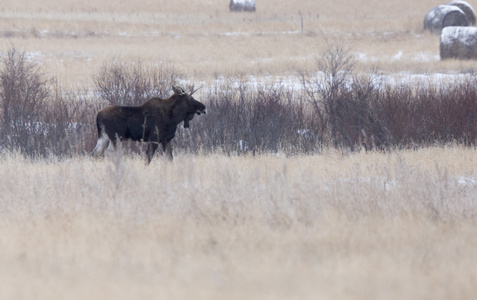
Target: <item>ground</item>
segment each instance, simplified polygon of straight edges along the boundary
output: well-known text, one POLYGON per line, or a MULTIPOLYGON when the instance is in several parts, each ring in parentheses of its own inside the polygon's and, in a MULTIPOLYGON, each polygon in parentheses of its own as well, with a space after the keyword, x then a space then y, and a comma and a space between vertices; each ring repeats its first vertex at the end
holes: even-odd
POLYGON ((332 151, 319 155, 291 157, 264 155, 256 157, 230 157, 218 154, 204 156, 178 155, 173 164, 159 158, 146 168, 143 158, 115 155, 100 161, 85 157, 59 161, 55 159, 32 161, 13 155, 2 156, 0 163, 1 220, 0 225, 0 298, 11 299, 50 298, 87 299, 115 298, 202 299, 319 299, 445 299, 449 298, 470 299, 475 295, 477 234, 475 221, 477 161, 474 149, 451 146, 385 153, 364 153, 348 154, 332 151))
MULTIPOLYGON (((420 149, 349 153, 331 149, 316 154, 287 157, 283 155, 230 156, 219 153, 196 155, 179 153, 172 164, 157 158, 146 168, 143 158, 112 153, 100 161, 85 155, 68 158, 27 159, 16 153, 0 153, 0 299, 106 299, 192 299, 473 299, 477 291, 477 228, 476 224, 477 158, 474 147, 444 145, 420 149)), ((375 66, 392 81, 459 76, 463 72, 472 75, 477 65, 474 61, 439 61, 439 37, 422 30, 425 12, 439 3, 432 1, 377 1, 350 0, 258 1, 256 13, 229 13, 227 1, 99 1, 25 0, 4 4, 0 11, 0 51, 4 52, 14 46, 26 52, 30 60, 38 62, 45 73, 56 77, 60 85, 89 87, 92 83, 92 74, 108 59, 119 57, 132 61, 138 59, 152 65, 164 62, 175 67, 185 81, 207 83, 223 76, 246 77, 256 81, 286 78, 293 82, 300 70, 313 69, 316 57, 327 41, 342 41, 358 59, 358 72, 367 72, 375 66)))

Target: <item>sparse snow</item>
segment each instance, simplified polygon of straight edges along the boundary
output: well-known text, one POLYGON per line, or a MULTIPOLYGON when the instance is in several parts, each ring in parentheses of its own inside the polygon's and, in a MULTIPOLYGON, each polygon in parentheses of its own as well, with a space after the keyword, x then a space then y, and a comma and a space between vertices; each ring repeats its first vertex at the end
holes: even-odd
POLYGON ((422 52, 418 52, 413 55, 412 60, 418 62, 425 62, 438 61, 440 60, 440 56, 437 54, 428 53, 422 52))
POLYGON ((355 57, 358 61, 365 62, 370 62, 391 61, 397 61, 402 60, 409 59, 416 62, 426 62, 439 61, 440 59, 439 55, 429 52, 406 53, 402 50, 399 50, 396 54, 392 55, 388 55, 384 54, 377 56, 370 55, 366 53, 360 52, 354 53, 355 57))
POLYGON ((476 181, 475 178, 471 177, 467 177, 463 176, 464 177, 460 177, 457 181, 458 185, 462 187, 474 187, 476 185, 476 181))
POLYGON ((403 51, 402 50, 400 51, 395 55, 393 56, 392 61, 399 60, 401 59, 403 55, 403 51))

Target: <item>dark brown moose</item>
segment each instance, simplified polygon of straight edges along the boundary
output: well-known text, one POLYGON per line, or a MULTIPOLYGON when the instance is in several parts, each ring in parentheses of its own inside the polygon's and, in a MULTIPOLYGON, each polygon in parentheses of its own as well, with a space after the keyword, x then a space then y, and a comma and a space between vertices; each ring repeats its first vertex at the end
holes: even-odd
POLYGON ((98 139, 97 144, 93 152, 93 156, 101 156, 107 148, 111 142, 115 149, 118 141, 127 140, 139 141, 147 143, 147 163, 149 164, 159 144, 161 144, 164 151, 171 161, 173 159, 171 141, 175 135, 177 127, 180 123, 184 121, 184 127, 189 128, 189 122, 194 116, 194 114, 200 115, 206 113, 206 106, 193 98, 192 95, 196 90, 188 95, 181 86, 172 86, 174 93, 170 98, 166 99, 154 98, 150 99, 140 106, 111 106, 104 109, 99 112, 96 119, 98 134, 98 139))

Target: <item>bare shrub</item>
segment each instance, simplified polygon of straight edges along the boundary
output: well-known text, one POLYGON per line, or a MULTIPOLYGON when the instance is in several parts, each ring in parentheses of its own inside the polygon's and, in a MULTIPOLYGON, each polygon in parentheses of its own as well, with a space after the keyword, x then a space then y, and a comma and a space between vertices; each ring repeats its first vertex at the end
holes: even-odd
POLYGON ((475 101, 477 95, 475 78, 470 78, 457 82, 447 84, 427 83, 417 83, 414 87, 409 85, 393 86, 386 85, 377 96, 378 101, 374 104, 379 120, 386 132, 386 146, 391 147, 415 147, 458 142, 468 145, 476 144, 476 137, 477 119, 475 115, 477 111, 477 105, 475 101))
POLYGON ((59 157, 72 155, 84 152, 86 142, 85 135, 91 136, 92 124, 92 112, 96 106, 84 98, 85 91, 76 92, 70 91, 64 91, 54 78, 49 78, 42 73, 40 67, 36 64, 28 61, 24 53, 12 48, 0 60, 0 148, 4 151, 18 151, 27 157, 43 157, 54 155, 59 157))
POLYGON ((30 154, 35 148, 36 141, 33 137, 42 133, 45 125, 38 120, 45 109, 45 104, 50 94, 50 89, 51 81, 45 78, 36 64, 28 62, 24 52, 19 52, 15 48, 11 48, 1 59, 2 68, 0 72, 0 117, 1 125, 0 138, 2 142, 2 147, 12 150, 20 150, 21 152, 30 154))
POLYGON ((46 154, 62 157, 66 156, 70 157, 76 154, 87 154, 95 143, 96 135, 96 129, 94 116, 99 109, 100 102, 85 97, 88 91, 84 90, 72 91, 73 90, 63 91, 57 84, 55 87, 55 96, 50 100, 42 117, 44 123, 48 125, 43 133, 44 143, 44 148, 47 152, 46 154))
MULTIPOLYGON (((214 86, 200 90, 196 97, 207 106, 208 115, 193 120, 189 129, 178 128, 174 142, 175 150, 192 153, 258 154, 283 152, 288 155, 319 152, 324 147, 330 146, 351 151, 376 149, 411 148, 438 144, 457 143, 471 146, 477 143, 477 77, 471 75, 448 84, 428 82, 416 82, 394 85, 380 79, 380 75, 372 69, 368 74, 354 73, 354 58, 341 46, 331 45, 317 61, 318 72, 301 72, 303 90, 296 90, 285 83, 265 84, 252 83, 243 77, 234 77, 218 80, 214 86)), ((131 105, 142 104, 145 99, 156 96, 165 98, 170 91, 170 85, 179 78, 173 68, 152 69, 136 64, 117 62, 105 65, 95 77, 96 89, 66 89, 53 78, 46 77, 37 65, 28 61, 24 54, 13 48, 2 57, 0 67, 0 151, 18 151, 29 157, 44 157, 52 155, 62 157, 90 153, 96 140, 95 115, 105 104, 124 103, 131 105)), ((138 144, 128 144, 126 149, 138 150, 138 144)))
POLYGON ((109 105, 139 105, 151 97, 157 97, 166 98, 170 92, 171 86, 175 84, 178 79, 178 75, 173 67, 165 63, 160 63, 156 66, 147 66, 139 60, 128 62, 116 58, 105 61, 98 73, 93 76, 95 88, 103 100, 107 101, 109 105))
POLYGON ((208 110, 207 116, 194 121, 189 130, 179 129, 175 142, 178 147, 190 151, 196 151, 200 149, 189 149, 189 145, 201 145, 200 150, 207 153, 218 151, 228 154, 250 154, 284 152, 288 154, 307 153, 315 151, 318 145, 314 128, 314 113, 308 109, 308 104, 299 97, 299 93, 289 89, 284 84, 260 85, 254 87, 247 82, 236 78, 229 78, 225 83, 217 85, 203 96, 208 110))
POLYGON ((303 86, 307 99, 312 105, 319 120, 319 133, 323 143, 329 135, 335 147, 339 147, 338 140, 342 141, 348 139, 347 134, 343 129, 343 121, 345 116, 342 114, 343 110, 347 110, 347 99, 350 91, 348 86, 349 80, 349 76, 353 73, 356 63, 354 58, 343 44, 330 42, 326 41, 327 45, 321 56, 316 59, 316 67, 319 72, 301 72, 301 77, 303 86))
POLYGON ((388 126, 383 119, 383 112, 380 101, 380 91, 379 86, 376 81, 377 77, 376 73, 373 71, 368 74, 362 74, 354 75, 350 84, 350 91, 343 97, 338 100, 343 103, 337 112, 341 118, 341 137, 342 141, 337 143, 353 149, 356 147, 361 147, 367 150, 374 149, 381 149, 385 148, 393 143, 388 126))
POLYGON ((437 144, 460 143, 467 145, 475 145, 477 138, 477 78, 471 77, 447 84, 422 82, 395 85, 382 81, 379 74, 373 70, 367 74, 353 74, 349 71, 342 73, 335 70, 332 76, 313 75, 311 78, 302 73, 305 88, 303 93, 296 91, 282 84, 262 85, 253 86, 246 81, 231 78, 223 84, 219 84, 202 96, 208 108, 208 115, 194 121, 189 130, 179 129, 175 142, 178 149, 195 153, 220 151, 229 154, 275 152, 283 152, 287 154, 306 153, 314 153, 327 146, 353 151, 362 149, 369 150, 387 150, 397 148, 412 148, 437 144), (191 150, 190 145, 201 145, 191 150))
POLYGON ((301 76, 306 99, 312 106, 316 114, 318 122, 314 131, 319 137, 320 142, 353 151, 357 149, 384 149, 423 146, 456 142, 475 145, 477 125, 476 121, 477 107, 475 103, 477 88, 475 75, 447 84, 428 82, 414 82, 406 84, 394 85, 380 81, 377 72, 373 70, 367 74, 354 74, 354 58, 341 45, 329 45, 317 62, 317 68, 320 72, 302 72, 301 76))

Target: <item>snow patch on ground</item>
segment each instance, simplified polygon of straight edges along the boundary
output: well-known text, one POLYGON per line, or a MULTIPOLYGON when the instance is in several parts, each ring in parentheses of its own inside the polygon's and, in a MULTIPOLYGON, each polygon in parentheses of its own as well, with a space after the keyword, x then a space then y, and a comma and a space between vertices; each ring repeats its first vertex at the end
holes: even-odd
POLYGON ((403 51, 402 50, 400 51, 395 55, 392 57, 391 61, 399 60, 401 59, 403 55, 403 51))
POLYGON ((439 54, 432 53, 428 52, 406 53, 402 50, 400 50, 393 55, 389 55, 373 56, 362 52, 358 52, 354 53, 355 57, 358 61, 365 62, 372 62, 376 63, 388 61, 393 61, 391 62, 408 60, 416 62, 431 62, 440 60, 439 54))
POLYGON ((457 184, 462 187, 475 187, 476 185, 476 180, 474 177, 470 177, 464 176, 457 179, 457 184))

